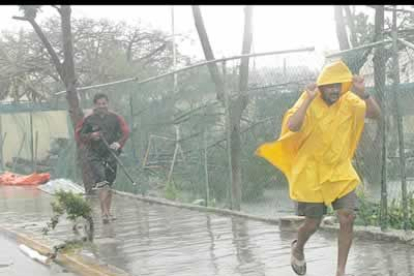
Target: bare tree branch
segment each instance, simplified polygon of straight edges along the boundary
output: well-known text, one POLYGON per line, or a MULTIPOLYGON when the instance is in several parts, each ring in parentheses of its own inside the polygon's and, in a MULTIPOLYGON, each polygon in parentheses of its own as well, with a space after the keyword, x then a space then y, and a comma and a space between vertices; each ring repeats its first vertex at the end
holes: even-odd
POLYGON ((29 20, 25 17, 16 16, 12 16, 13 19, 23 21, 27 21, 29 20))
POLYGON ((352 16, 351 11, 349 6, 343 6, 343 8, 345 11, 347 22, 347 24, 350 30, 350 38, 352 46, 352 48, 353 48, 359 45, 358 40, 356 36, 356 30, 354 21, 354 17, 352 16))
POLYGON ((143 60, 151 58, 153 56, 159 52, 162 52, 166 47, 169 42, 165 42, 160 46, 158 47, 154 50, 143 57, 142 57, 137 60, 132 61, 134 62, 139 62, 143 60))
MULTIPOLYGON (((207 61, 215 59, 207 34, 201 12, 199 6, 193 5, 192 7, 194 19, 197 31, 200 38, 200 42, 201 42, 205 57, 207 61)), ((207 64, 209 71, 217 90, 217 99, 222 100, 224 95, 224 84, 216 63, 207 64)))
POLYGON ((56 5, 51 5, 52 7, 56 9, 59 13, 60 15, 61 13, 61 8, 60 8, 56 5))
POLYGON ((32 26, 36 33, 39 37, 46 48, 48 52, 52 59, 54 66, 55 64, 56 69, 61 77, 62 75, 62 65, 55 51, 43 32, 40 27, 34 19, 30 19, 25 17, 19 17, 13 16, 14 19, 19 20, 28 21, 32 26))
MULTIPOLYGON (((413 15, 414 13, 414 11, 413 11, 402 9, 396 8, 398 9, 395 9, 397 12, 401 12, 413 15)), ((384 10, 387 11, 392 12, 394 9, 395 8, 389 7, 385 7, 384 5, 384 10)), ((365 6, 375 9, 380 5, 367 5, 365 6)))
POLYGON ((350 49, 350 44, 349 46, 348 38, 345 26, 344 19, 342 11, 342 6, 334 6, 335 15, 336 27, 336 32, 340 48, 341 51, 345 50, 350 49))
MULTIPOLYGON (((247 6, 245 9, 245 19, 244 30, 242 50, 242 55, 250 54, 253 39, 252 20, 253 10, 252 6, 247 6)), ((249 57, 241 58, 240 70, 239 87, 239 91, 241 91, 242 101, 243 101, 242 106, 243 111, 248 101, 247 89, 248 91, 249 69, 249 57)))

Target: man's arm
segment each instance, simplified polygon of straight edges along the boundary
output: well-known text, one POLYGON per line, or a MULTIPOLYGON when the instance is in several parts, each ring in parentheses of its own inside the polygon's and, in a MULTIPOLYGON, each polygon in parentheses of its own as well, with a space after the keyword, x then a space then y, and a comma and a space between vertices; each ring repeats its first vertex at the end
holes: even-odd
POLYGON ((365 89, 364 78, 360 76, 355 75, 353 78, 353 89, 354 93, 358 95, 361 99, 365 101, 366 105, 366 110, 365 117, 372 119, 379 119, 381 115, 381 110, 375 99, 368 94, 365 93, 365 89))
POLYGON ((93 128, 92 127, 88 121, 88 117, 84 117, 76 124, 75 131, 75 139, 78 143, 82 143, 86 144, 90 142, 91 140, 95 140, 95 141, 100 139, 100 135, 98 131, 93 132, 93 128))
POLYGON ((306 92, 307 94, 304 100, 300 106, 295 112, 288 120, 287 125, 289 130, 294 132, 298 132, 301 128, 304 122, 306 114, 306 112, 308 108, 314 99, 317 95, 318 91, 318 86, 314 83, 309 85, 306 88, 306 92))
POLYGON ((82 119, 77 122, 75 129, 75 140, 79 143, 86 143, 89 141, 90 137, 89 138, 89 133, 87 133, 87 128, 86 117, 83 117, 82 119))

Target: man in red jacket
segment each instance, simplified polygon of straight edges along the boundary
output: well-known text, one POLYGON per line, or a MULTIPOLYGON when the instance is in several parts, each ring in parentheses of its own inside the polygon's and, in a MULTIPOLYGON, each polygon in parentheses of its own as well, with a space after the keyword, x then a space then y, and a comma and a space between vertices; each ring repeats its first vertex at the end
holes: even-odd
POLYGON ((85 117, 77 124, 75 132, 76 139, 82 146, 85 151, 86 160, 94 183, 84 183, 86 192, 90 193, 92 186, 99 190, 99 197, 103 222, 106 223, 116 218, 110 212, 111 202, 112 196, 111 187, 116 178, 117 170, 117 163, 111 151, 118 155, 123 147, 129 136, 129 127, 123 117, 109 110, 108 106, 109 102, 108 96, 102 93, 97 93, 93 100, 94 106, 93 113, 85 117))

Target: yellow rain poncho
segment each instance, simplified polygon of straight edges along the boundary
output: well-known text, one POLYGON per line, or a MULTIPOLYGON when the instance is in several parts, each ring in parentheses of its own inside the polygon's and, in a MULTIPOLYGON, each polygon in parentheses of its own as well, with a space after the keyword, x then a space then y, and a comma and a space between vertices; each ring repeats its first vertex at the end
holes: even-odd
POLYGON ((287 124, 288 119, 293 115, 307 96, 307 92, 304 92, 292 108, 287 111, 284 117, 280 137, 276 142, 262 144, 255 153, 264 158, 283 172, 288 180, 291 199, 301 202, 324 203, 328 205, 338 198, 342 197, 356 188, 360 180, 351 162, 363 129, 366 107, 365 102, 349 90, 352 83, 352 75, 348 67, 340 60, 325 67, 318 78, 317 86, 336 83, 342 83, 342 90, 341 95, 337 102, 329 106, 325 103, 320 94, 313 100, 306 112, 304 123, 298 132, 293 132, 288 129, 287 124))

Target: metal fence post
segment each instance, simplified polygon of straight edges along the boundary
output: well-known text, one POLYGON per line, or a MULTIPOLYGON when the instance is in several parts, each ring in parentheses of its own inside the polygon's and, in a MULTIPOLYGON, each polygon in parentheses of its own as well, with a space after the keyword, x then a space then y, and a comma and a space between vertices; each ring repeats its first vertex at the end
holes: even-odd
POLYGON ((226 125, 225 123, 226 128, 227 150, 228 159, 229 173, 229 178, 230 182, 228 186, 228 192, 230 196, 230 209, 234 209, 235 205, 235 198, 234 196, 232 187, 233 179, 232 162, 231 157, 231 122, 230 105, 230 101, 227 88, 226 87, 226 79, 227 75, 226 68, 226 61, 225 59, 222 63, 223 77, 224 94, 224 98, 226 125))
POLYGON ((400 79, 399 78, 399 72, 398 47, 397 20, 396 7, 394 7, 393 14, 392 35, 393 57, 393 78, 394 76, 393 85, 394 106, 395 114, 395 118, 398 132, 399 144, 400 175, 401 177, 402 200, 403 218, 403 226, 404 230, 408 230, 408 208, 407 193, 406 170, 405 153, 404 142, 403 123, 403 119, 400 113, 399 90, 400 79))
POLYGON ((131 142, 130 140, 131 145, 132 155, 134 162, 138 162, 137 152, 135 138, 135 132, 134 123, 135 119, 134 112, 134 107, 133 103, 134 99, 132 89, 131 89, 129 93, 129 109, 130 125, 130 130, 131 142))
MULTIPOLYGON (((379 222, 381 230, 384 231, 388 228, 388 201, 387 178, 387 117, 387 104, 388 100, 386 90, 386 70, 384 54, 385 50, 385 44, 379 44, 374 50, 374 81, 375 89, 377 92, 377 96, 380 100, 381 110, 381 117, 378 125, 381 133, 381 175, 380 182, 381 186, 380 201, 380 207, 379 222)), ((383 42, 384 36, 383 32, 384 28, 383 24, 379 24, 378 40, 383 42)), ((381 22, 384 21, 385 12, 379 12, 377 11, 375 15, 377 20, 381 22)))
POLYGON ((204 157, 204 164, 205 180, 206 198, 205 206, 206 205, 208 207, 210 203, 210 189, 209 184, 208 165, 208 157, 207 138, 206 128, 204 125, 203 134, 203 139, 204 157))

